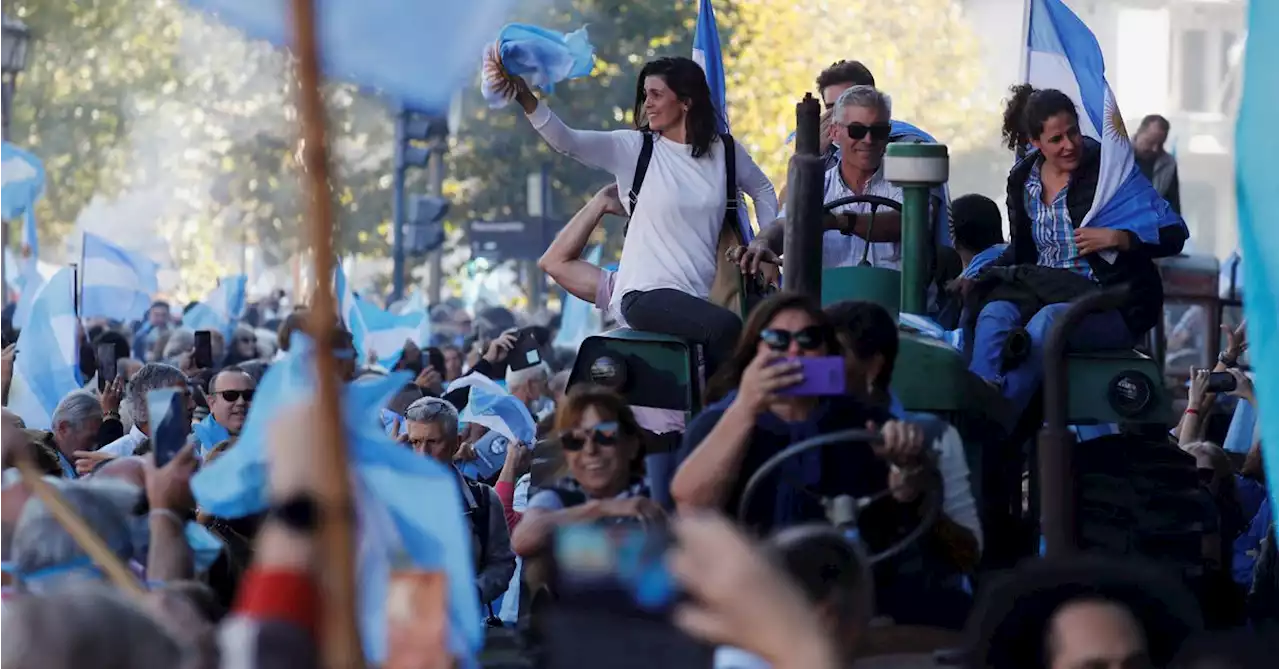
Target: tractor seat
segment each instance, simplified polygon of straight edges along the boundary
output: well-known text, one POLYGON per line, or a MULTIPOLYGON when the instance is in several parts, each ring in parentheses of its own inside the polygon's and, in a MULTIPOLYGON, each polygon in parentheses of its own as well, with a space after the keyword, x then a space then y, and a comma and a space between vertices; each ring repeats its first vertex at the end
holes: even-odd
POLYGON ((586 338, 579 347, 569 378, 569 387, 582 383, 594 383, 612 388, 621 394, 631 405, 680 411, 695 415, 700 410, 702 391, 698 367, 698 344, 675 336, 626 328, 620 328, 586 338))
POLYGON ((1171 421, 1171 398, 1165 386, 1159 365, 1150 357, 1132 349, 1119 349, 1070 353, 1067 357, 1068 391, 1068 420, 1073 424, 1097 424, 1131 422, 1154 423, 1167 423, 1171 421))

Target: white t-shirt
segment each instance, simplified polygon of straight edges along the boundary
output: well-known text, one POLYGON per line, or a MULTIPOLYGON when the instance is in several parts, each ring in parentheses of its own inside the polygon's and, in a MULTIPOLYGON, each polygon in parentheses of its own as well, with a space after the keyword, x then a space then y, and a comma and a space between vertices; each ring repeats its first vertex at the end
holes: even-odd
MULTIPOLYGON (((631 292, 668 288, 706 299, 715 276, 718 239, 724 217, 726 192, 723 143, 716 140, 702 158, 692 158, 692 147, 655 135, 653 151, 624 245, 616 285, 610 304, 612 312, 619 313, 622 297, 631 292)), ((628 194, 643 144, 643 134, 638 130, 582 131, 569 128, 544 104, 540 103, 528 120, 553 149, 614 175, 621 194, 628 194)), ((735 143, 737 186, 753 200, 757 219, 761 225, 776 219, 778 205, 773 186, 739 143, 735 143)))

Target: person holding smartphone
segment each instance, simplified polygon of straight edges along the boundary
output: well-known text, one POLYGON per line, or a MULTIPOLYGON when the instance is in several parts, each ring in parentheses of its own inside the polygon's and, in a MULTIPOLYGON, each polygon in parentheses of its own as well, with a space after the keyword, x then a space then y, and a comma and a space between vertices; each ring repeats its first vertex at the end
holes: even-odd
POLYGON ((671 491, 679 510, 721 509, 735 515, 748 480, 772 455, 804 439, 847 429, 882 429, 885 443, 875 451, 862 445, 816 450, 792 461, 792 474, 765 484, 749 509, 745 524, 759 531, 826 519, 826 511, 814 492, 827 497, 845 494, 857 497, 886 490, 893 475, 899 482, 892 499, 872 505, 863 516, 882 516, 886 531, 895 511, 893 504, 916 505, 919 498, 918 479, 929 472, 923 453, 923 431, 913 423, 894 421, 887 411, 844 394, 789 394, 790 390, 811 385, 804 371, 822 368, 803 360, 823 357, 843 375, 842 350, 829 319, 813 299, 794 293, 781 293, 764 300, 749 316, 742 336, 730 360, 708 386, 710 405, 688 425, 671 491))

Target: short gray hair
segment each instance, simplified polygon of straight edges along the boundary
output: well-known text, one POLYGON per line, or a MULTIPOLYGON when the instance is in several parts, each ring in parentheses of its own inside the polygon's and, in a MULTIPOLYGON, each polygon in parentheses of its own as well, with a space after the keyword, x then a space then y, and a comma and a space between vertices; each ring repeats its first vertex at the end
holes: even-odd
POLYGON ((188 380, 185 374, 174 366, 164 363, 148 363, 141 368, 128 383, 123 402, 127 405, 129 415, 135 425, 149 423, 146 400, 147 393, 153 390, 172 387, 186 384, 188 380))
MULTIPOLYGON (((136 551, 132 521, 139 503, 145 497, 139 487, 117 479, 93 479, 75 480, 46 477, 45 481, 58 490, 67 502, 104 541, 114 554, 125 560, 132 558, 136 551)), ((15 527, 10 548, 12 559, 20 573, 26 574, 86 557, 86 553, 66 531, 44 504, 37 498, 33 498, 24 505, 15 527)))
POLYGON ((40 667, 44 669, 68 669, 91 666, 118 667, 180 667, 186 659, 182 645, 165 631, 160 623, 122 593, 102 585, 40 595, 24 595, 5 602, 2 626, 10 631, 2 651, 2 667, 40 667))
POLYGON ((886 94, 872 86, 858 85, 849 88, 842 93, 837 100, 834 108, 839 115, 843 109, 854 107, 877 109, 886 122, 892 118, 892 102, 890 97, 886 94))
POLYGON ((505 381, 508 389, 517 387, 536 379, 549 380, 551 373, 549 366, 545 362, 541 362, 536 365, 519 370, 509 369, 506 374, 505 381))
POLYGON ((59 423, 65 422, 76 428, 83 426, 86 421, 101 414, 102 410, 99 398, 89 391, 79 390, 68 394, 57 405, 53 413, 50 426, 55 429, 59 423))
POLYGON ((458 434, 458 426, 459 420, 458 413, 452 404, 445 400, 434 397, 423 397, 410 404, 405 411, 405 416, 408 421, 420 423, 440 423, 447 438, 456 438, 458 434))

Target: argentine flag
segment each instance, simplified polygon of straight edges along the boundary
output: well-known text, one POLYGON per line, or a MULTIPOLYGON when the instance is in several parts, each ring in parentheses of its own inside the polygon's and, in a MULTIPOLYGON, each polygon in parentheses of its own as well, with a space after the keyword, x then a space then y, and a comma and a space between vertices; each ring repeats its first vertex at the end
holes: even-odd
POLYGON ((22 254, 32 259, 39 257, 39 246, 34 212, 36 202, 43 195, 46 178, 45 168, 37 156, 8 142, 3 142, 0 152, 0 203, 5 221, 23 215, 22 254))
POLYGON ((141 319, 150 305, 152 296, 158 291, 157 264, 141 254, 127 250, 97 235, 85 232, 83 236, 82 298, 81 313, 82 318, 105 318, 126 322, 141 319))
MULTIPOLYGON (((726 83, 720 39, 711 0, 700 0, 698 13, 694 31, 692 58, 703 70, 710 90, 712 102, 717 111, 717 132, 724 134, 729 133, 726 96, 726 83)), ((739 191, 737 211, 741 233, 746 244, 754 238, 754 231, 747 215, 745 206, 741 206, 742 195, 739 191)))
MULTIPOLYGON (((602 327, 602 311, 593 304, 566 293, 562 305, 561 326, 553 343, 554 348, 575 349, 588 337, 600 331, 602 327)), ((598 245, 586 256, 586 262, 599 267, 602 255, 602 246, 598 245)))
MULTIPOLYGON (((456 91, 474 74, 475 57, 501 28, 514 4, 512 0, 327 0, 315 3, 315 19, 320 49, 320 64, 327 76, 339 78, 382 92, 411 109, 426 113, 446 113, 456 91), (424 70, 422 63, 432 64, 424 70)), ((286 0, 187 0, 191 6, 205 10, 256 39, 262 39, 279 46, 293 43, 289 4, 286 0)))
POLYGON ((243 275, 233 275, 222 279, 214 290, 210 292, 204 301, 191 308, 183 317, 183 325, 194 330, 214 330, 222 333, 229 343, 235 327, 245 308, 247 277, 243 275))
POLYGON ((355 295, 350 287, 341 264, 335 262, 334 287, 341 320, 350 332, 359 358, 357 363, 362 366, 368 362, 370 350, 377 355, 377 364, 387 369, 393 368, 403 353, 406 341, 417 340, 425 313, 392 314, 355 295))
POLYGON ((412 340, 419 348, 425 348, 431 345, 432 332, 429 311, 423 291, 418 289, 398 312, 400 316, 410 316, 421 313, 421 321, 412 340))
POLYGON ((1276 0, 1252 0, 1249 6, 1244 65, 1244 81, 1236 128, 1236 184, 1244 306, 1253 365, 1260 371, 1255 380, 1264 460, 1273 512, 1280 513, 1276 486, 1280 484, 1280 418, 1276 411, 1280 390, 1275 371, 1280 363, 1280 344, 1277 339, 1280 298, 1278 292, 1280 269, 1280 206, 1276 186, 1280 178, 1276 157, 1280 150, 1275 129, 1279 108, 1277 43, 1280 38, 1278 10, 1276 0))
POLYGON ((19 335, 10 390, 8 408, 19 415, 29 429, 50 430, 53 411, 64 396, 80 388, 77 370, 78 362, 77 328, 78 324, 74 302, 75 279, 71 268, 65 268, 58 271, 40 290, 31 307, 30 321, 19 335))
MULTIPOLYGON (((1060 0, 1031 0, 1027 45, 1027 82, 1039 89, 1057 89, 1071 98, 1077 105, 1081 132, 1101 144, 1100 168, 1093 203, 1081 224, 1130 231, 1147 244, 1158 243, 1160 228, 1175 225, 1185 228, 1185 223, 1154 190, 1135 165, 1132 146, 1114 95, 1105 78, 1105 65, 1097 40, 1086 25, 1060 0)), ((1101 254, 1110 262, 1114 262, 1115 251, 1101 254)))

